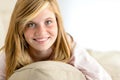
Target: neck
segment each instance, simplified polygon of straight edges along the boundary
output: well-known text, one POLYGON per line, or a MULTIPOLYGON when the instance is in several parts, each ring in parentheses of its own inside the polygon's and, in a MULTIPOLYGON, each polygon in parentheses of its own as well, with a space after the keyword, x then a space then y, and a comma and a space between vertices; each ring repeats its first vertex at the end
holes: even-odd
POLYGON ((35 61, 40 61, 49 60, 49 58, 52 52, 52 49, 49 49, 45 51, 40 51, 29 49, 29 53, 31 57, 33 60, 33 61, 37 62, 35 61))

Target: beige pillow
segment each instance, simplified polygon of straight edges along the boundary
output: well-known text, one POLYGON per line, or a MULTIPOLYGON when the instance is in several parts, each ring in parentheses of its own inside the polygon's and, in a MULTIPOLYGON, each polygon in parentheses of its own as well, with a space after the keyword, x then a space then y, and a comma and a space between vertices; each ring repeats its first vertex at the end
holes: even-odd
POLYGON ((99 51, 89 50, 90 54, 99 62, 108 73, 112 78, 112 80, 120 80, 120 51, 99 51))
POLYGON ((72 66, 68 64, 62 62, 50 61, 42 61, 34 63, 33 63, 22 68, 16 71, 15 72, 8 80, 85 80, 85 78, 81 72, 79 70, 72 66))

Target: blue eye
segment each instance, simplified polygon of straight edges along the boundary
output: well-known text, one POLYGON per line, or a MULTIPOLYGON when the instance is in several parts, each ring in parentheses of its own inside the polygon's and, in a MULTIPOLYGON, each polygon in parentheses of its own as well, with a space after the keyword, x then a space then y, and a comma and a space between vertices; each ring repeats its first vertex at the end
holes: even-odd
POLYGON ((36 26, 36 24, 34 23, 29 23, 28 22, 27 27, 32 28, 36 26))
POLYGON ((50 25, 52 22, 52 20, 48 20, 44 23, 47 25, 50 25))

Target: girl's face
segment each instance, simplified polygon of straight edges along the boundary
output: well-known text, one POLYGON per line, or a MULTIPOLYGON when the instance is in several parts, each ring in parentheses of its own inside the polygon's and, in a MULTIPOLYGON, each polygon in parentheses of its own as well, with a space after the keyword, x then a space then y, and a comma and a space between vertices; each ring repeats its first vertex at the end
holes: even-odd
POLYGON ((36 17, 27 23, 24 33, 25 39, 29 45, 30 49, 37 51, 48 51, 54 43, 57 37, 58 31, 57 23, 55 15, 49 8, 47 8, 45 9, 39 13, 36 17))

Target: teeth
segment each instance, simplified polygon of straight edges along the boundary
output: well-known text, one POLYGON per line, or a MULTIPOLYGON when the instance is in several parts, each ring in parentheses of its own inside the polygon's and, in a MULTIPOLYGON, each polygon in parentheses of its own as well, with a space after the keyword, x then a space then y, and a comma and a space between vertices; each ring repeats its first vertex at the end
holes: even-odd
POLYGON ((36 39, 36 41, 44 41, 48 39, 46 38, 42 38, 44 39, 36 39))

